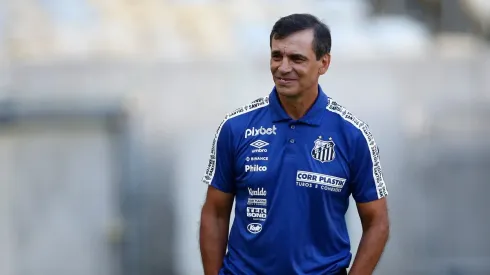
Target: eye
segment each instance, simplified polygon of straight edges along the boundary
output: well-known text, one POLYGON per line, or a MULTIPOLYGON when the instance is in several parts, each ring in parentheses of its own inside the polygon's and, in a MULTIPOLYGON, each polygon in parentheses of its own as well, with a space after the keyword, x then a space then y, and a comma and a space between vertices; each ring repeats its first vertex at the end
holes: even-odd
POLYGON ((291 60, 295 63, 301 63, 305 61, 305 58, 300 55, 293 55, 292 57, 291 55, 291 60))
POLYGON ((276 54, 272 54, 274 55, 271 55, 272 60, 277 61, 281 61, 282 57, 283 56, 276 54))

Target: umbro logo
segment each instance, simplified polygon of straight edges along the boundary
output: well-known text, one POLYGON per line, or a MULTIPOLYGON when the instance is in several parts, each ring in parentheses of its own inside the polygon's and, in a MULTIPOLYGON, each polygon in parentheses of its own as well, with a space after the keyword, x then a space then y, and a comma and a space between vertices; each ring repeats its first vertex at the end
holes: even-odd
POLYGON ((266 153, 267 151, 267 149, 262 147, 265 147, 269 145, 269 143, 261 140, 257 140, 249 145, 255 148, 257 148, 252 150, 252 153, 266 153))
POLYGON ((261 140, 257 140, 252 143, 249 145, 255 148, 260 149, 270 144, 266 142, 261 140))

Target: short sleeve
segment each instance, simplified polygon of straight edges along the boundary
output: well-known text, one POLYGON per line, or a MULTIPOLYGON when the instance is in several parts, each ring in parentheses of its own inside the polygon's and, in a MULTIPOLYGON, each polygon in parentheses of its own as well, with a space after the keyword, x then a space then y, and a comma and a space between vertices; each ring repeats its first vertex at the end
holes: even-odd
POLYGON ((234 153, 231 127, 230 126, 229 120, 225 119, 221 123, 217 130, 211 147, 211 151, 206 171, 202 181, 207 184, 212 186, 221 191, 228 193, 232 193, 235 191, 234 184, 233 163, 234 153))
POLYGON ((383 175, 380 160, 379 150, 374 138, 370 131, 368 125, 364 124, 356 136, 354 146, 354 155, 351 161, 352 194, 355 201, 360 203, 373 201, 387 196, 388 194, 383 175))

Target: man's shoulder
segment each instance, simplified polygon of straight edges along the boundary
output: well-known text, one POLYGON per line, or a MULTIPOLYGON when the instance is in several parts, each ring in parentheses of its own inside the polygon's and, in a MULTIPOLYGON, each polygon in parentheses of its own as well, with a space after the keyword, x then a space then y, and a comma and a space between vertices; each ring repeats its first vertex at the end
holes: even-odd
POLYGON ((368 134, 369 130, 369 127, 367 123, 359 117, 357 116, 331 97, 329 97, 326 109, 333 117, 336 121, 338 126, 341 130, 347 134, 353 135, 355 136, 368 134))
POLYGON ((269 96, 264 96, 266 97, 261 97, 256 99, 251 102, 236 109, 230 113, 227 114, 225 118, 227 119, 231 119, 237 117, 249 114, 249 115, 255 111, 258 111, 269 105, 269 96))
POLYGON ((234 125, 245 125, 248 120, 256 113, 264 110, 269 104, 269 96, 265 96, 256 99, 242 106, 227 114, 226 115, 223 121, 226 121, 226 123, 234 125))

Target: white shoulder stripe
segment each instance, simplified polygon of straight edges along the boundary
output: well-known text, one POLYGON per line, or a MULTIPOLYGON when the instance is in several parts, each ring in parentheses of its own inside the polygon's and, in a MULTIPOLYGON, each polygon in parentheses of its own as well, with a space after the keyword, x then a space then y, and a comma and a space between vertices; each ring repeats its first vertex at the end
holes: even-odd
POLYGON ((369 129, 369 126, 364 122, 356 117, 350 112, 345 108, 330 98, 329 97, 328 102, 326 109, 339 115, 345 120, 349 122, 361 131, 368 145, 370 152, 371 158, 373 165, 373 177, 378 198, 382 198, 387 196, 388 194, 385 182, 383 177, 379 154, 379 150, 372 134, 369 129))
POLYGON ((248 104, 239 108, 232 112, 226 115, 222 122, 220 124, 216 132, 212 145, 207 169, 202 181, 207 184, 210 185, 214 177, 216 169, 217 161, 217 144, 220 133, 221 130, 226 121, 230 119, 264 107, 269 106, 269 97, 267 96, 255 100, 248 104))

